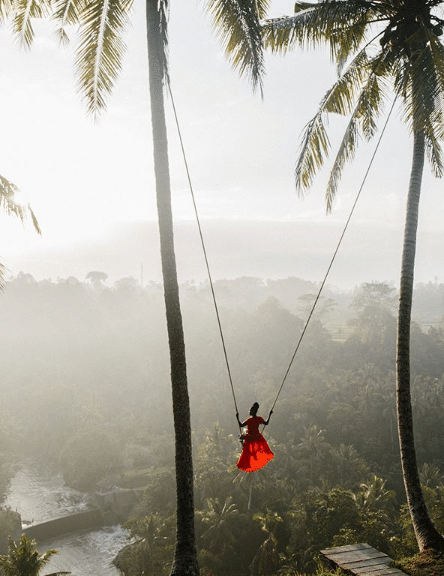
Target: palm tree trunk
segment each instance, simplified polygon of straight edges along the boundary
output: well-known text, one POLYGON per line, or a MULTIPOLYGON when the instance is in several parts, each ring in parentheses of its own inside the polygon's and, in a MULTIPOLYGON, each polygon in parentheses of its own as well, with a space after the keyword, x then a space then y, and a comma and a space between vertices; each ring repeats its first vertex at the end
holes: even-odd
POLYGON ((193 471, 192 456, 190 411, 186 367, 185 347, 175 257, 167 136, 164 103, 164 57, 160 31, 160 20, 157 0, 146 0, 150 92, 157 202, 163 281, 170 355, 175 445, 177 514, 176 535, 176 545, 171 576, 195 576, 199 574, 195 541, 193 471))
POLYGON ((429 516, 424 499, 419 477, 414 440, 412 410, 410 386, 410 330, 411 316, 418 216, 425 148, 423 132, 414 132, 414 140, 413 159, 409 186, 402 258, 399 305, 398 315, 397 352, 397 400, 398 428, 401 460, 403 476, 407 500, 416 538, 420 551, 429 548, 444 552, 444 539, 436 530, 429 516))

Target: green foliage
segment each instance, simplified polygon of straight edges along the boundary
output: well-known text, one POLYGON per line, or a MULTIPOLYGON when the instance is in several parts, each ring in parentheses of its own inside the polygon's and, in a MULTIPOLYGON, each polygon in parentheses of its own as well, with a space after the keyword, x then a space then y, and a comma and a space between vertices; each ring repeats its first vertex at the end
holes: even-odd
POLYGON ((160 576, 168 576, 174 545, 173 537, 175 519, 171 517, 164 518, 157 513, 139 518, 134 518, 125 524, 130 533, 130 538, 138 538, 135 542, 128 545, 120 551, 114 562, 124 576, 140 576, 140 574, 156 574, 160 576))
MULTIPOLYGON (((183 311, 187 330, 193 422, 196 523, 200 564, 204 575, 219 576, 248 574, 255 558, 259 562, 261 550, 279 554, 280 570, 288 574, 317 572, 316 555, 321 548, 339 543, 365 541, 397 558, 416 551, 408 513, 401 510, 403 487, 399 466, 394 396, 394 376, 385 345, 363 342, 358 325, 348 326, 345 321, 363 311, 350 305, 357 292, 345 294, 328 293, 339 305, 327 318, 335 324, 341 319, 347 337, 334 340, 329 327, 317 320, 310 326, 300 350, 295 373, 291 374, 265 433, 276 458, 260 472, 246 475, 234 466, 241 450, 230 393, 225 376, 206 285, 183 286, 183 311)), ((94 490, 96 483, 145 486, 144 494, 129 526, 135 543, 125 552, 135 560, 138 549, 145 562, 155 562, 154 576, 168 571, 174 530, 174 465, 168 365, 161 288, 153 284, 143 290, 132 282, 92 291, 90 283, 71 280, 37 282, 24 272, 10 281, 0 309, 3 384, 1 448, 51 461, 59 456, 68 482, 94 490), (16 322, 26 318, 24 333, 15 330, 16 322), (145 541, 151 529, 155 532, 151 549, 145 541)), ((221 282, 222 307, 241 412, 247 411, 254 398, 266 409, 276 393, 276 374, 280 374, 300 333, 303 319, 297 316, 297 296, 311 292, 307 283, 294 279, 265 283, 252 278, 221 282)), ((438 331, 418 328, 413 333, 419 348, 415 349, 413 397, 419 461, 422 467, 421 479, 435 520, 441 529, 444 413, 444 341, 438 331)), ((444 313, 444 285, 419 286, 417 321, 439 321, 444 313)))
POLYGON ((38 576, 54 554, 57 554, 57 550, 51 549, 40 555, 36 547, 36 541, 28 538, 26 535, 22 535, 18 543, 15 543, 10 537, 9 542, 9 550, 7 555, 0 556, 0 567, 6 576, 38 576))
POLYGON ((432 550, 427 550, 416 554, 412 557, 408 558, 404 558, 395 563, 394 567, 398 568, 412 576, 444 576, 444 559, 443 555, 432 550))
POLYGON ((404 119, 413 132, 421 132, 424 136, 432 169, 438 177, 442 172, 441 150, 439 140, 443 130, 443 117, 439 102, 444 91, 442 57, 444 49, 439 37, 442 33, 441 20, 432 12, 436 3, 429 1, 404 5, 395 1, 367 3, 364 10, 360 0, 344 2, 296 3, 296 15, 267 21, 264 27, 265 45, 275 52, 284 52, 296 46, 310 48, 322 45, 329 45, 331 57, 338 67, 338 79, 322 99, 316 114, 308 124, 302 138, 301 152, 296 165, 296 186, 299 191, 309 190, 315 175, 322 167, 331 150, 326 121, 331 113, 350 117, 332 167, 326 193, 327 211, 331 210, 344 165, 354 159, 359 141, 369 140, 375 135, 377 122, 388 100, 390 88, 402 103, 404 119))
POLYGON ((213 25, 217 34, 220 38, 227 54, 234 68, 239 70, 241 75, 249 74, 254 88, 259 87, 261 91, 264 73, 264 60, 261 33, 261 21, 266 15, 268 8, 269 0, 248 0, 241 3, 224 0, 206 0, 207 9, 212 17, 213 25))

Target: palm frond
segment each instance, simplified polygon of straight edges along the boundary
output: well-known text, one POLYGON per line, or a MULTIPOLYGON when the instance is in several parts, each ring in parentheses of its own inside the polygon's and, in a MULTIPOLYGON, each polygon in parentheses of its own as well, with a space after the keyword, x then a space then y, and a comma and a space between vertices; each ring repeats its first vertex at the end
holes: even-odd
POLYGON ((375 135, 377 125, 376 121, 380 114, 387 90, 382 78, 374 71, 378 69, 380 56, 369 63, 373 71, 369 76, 367 82, 361 89, 356 105, 344 134, 331 170, 326 192, 326 201, 327 213, 331 212, 334 200, 336 196, 343 169, 346 163, 350 162, 354 159, 359 141, 361 136, 368 141, 375 135))
POLYGON ((346 69, 338 79, 332 88, 329 98, 325 102, 325 107, 326 111, 344 115, 348 113, 353 109, 356 96, 362 85, 366 80, 368 75, 369 61, 366 51, 362 49, 349 64, 346 69))
POLYGON ((80 37, 75 64, 78 85, 87 103, 87 109, 89 113, 96 114, 106 108, 106 96, 110 94, 122 65, 122 61, 126 48, 122 38, 123 32, 128 23, 133 0, 95 0, 85 3, 84 10, 79 14, 80 29, 79 33, 80 37))
POLYGON ((437 115, 435 122, 438 132, 438 139, 444 139, 444 118, 443 114, 444 104, 444 47, 437 36, 429 32, 428 37, 428 46, 430 53, 431 62, 434 69, 434 74, 436 94, 436 107, 437 115))
POLYGON ((323 119, 323 113, 318 110, 317 114, 307 125, 304 132, 300 148, 301 151, 296 164, 295 173, 295 180, 296 190, 301 193, 309 189, 317 172, 323 165, 325 160, 328 156, 330 147, 330 143, 323 119))
POLYGON ((367 28, 367 22, 364 17, 362 19, 341 30, 336 33, 332 33, 329 38, 330 52, 331 60, 337 64, 338 74, 341 74, 344 64, 351 55, 357 52, 365 39, 367 28))
POLYGON ((368 74, 368 59, 365 51, 361 51, 349 65, 343 74, 326 94, 322 100, 315 116, 308 124, 303 134, 301 147, 295 170, 295 181, 298 192, 308 190, 316 173, 323 165, 329 153, 330 145, 323 118, 327 113, 336 113, 344 115, 353 110, 358 90, 365 81, 368 74))
POLYGON ((23 224, 29 213, 35 230, 41 235, 41 231, 39 225, 34 213, 29 205, 24 205, 16 201, 16 194, 19 193, 19 188, 13 183, 6 178, 0 175, 0 208, 8 215, 12 215, 20 219, 23 224))
POLYGON ((326 41, 330 44, 332 57, 344 60, 359 47, 365 34, 365 29, 368 23, 374 15, 373 4, 348 2, 337 0, 316 4, 297 2, 295 8, 295 16, 266 20, 263 26, 263 34, 265 47, 275 52, 284 53, 298 46, 305 48, 310 48, 318 46, 326 41))
POLYGON ((61 44, 65 44, 69 43, 69 37, 64 27, 71 25, 78 24, 81 12, 85 7, 85 0, 56 0, 53 5, 52 19, 60 25, 55 31, 56 36, 58 37, 61 44))
POLYGON ((431 167, 435 177, 442 178, 444 171, 442 148, 436 135, 434 131, 430 130, 425 132, 425 143, 427 158, 431 167))
MULTIPOLYGON (((437 38, 433 39, 433 35, 425 26, 416 31, 409 41, 412 46, 418 47, 411 58, 398 57, 398 64, 395 76, 395 90, 403 99, 403 119, 413 132, 426 130, 431 118, 438 119, 436 111, 442 109, 443 81, 443 64, 439 61, 443 54, 442 45, 439 49, 440 42, 437 38)), ((438 129, 442 132, 442 126, 438 129)))
MULTIPOLYGON (((264 47, 276 53, 284 54, 298 46, 303 46, 303 42, 305 38, 305 30, 307 26, 312 27, 312 23, 315 18, 315 8, 310 8, 299 11, 295 16, 270 19, 267 19, 262 26, 262 32, 264 47)), ((312 39, 314 45, 314 35, 312 39)))
POLYGON ((34 212, 31 207, 29 203, 27 206, 27 209, 30 215, 32 223, 36 232, 40 235, 42 234, 40 226, 34 212))
POLYGON ((13 4, 12 0, 5 0, 0 2, 0 24, 1 24, 9 17, 12 12, 13 8, 13 4))
MULTIPOLYGON (((0 208, 8 215, 12 215, 18 218, 23 224, 29 214, 34 227, 38 234, 41 234, 41 230, 35 215, 29 204, 27 205, 22 205, 16 201, 15 197, 19 190, 17 186, 4 177, 0 175, 0 208)), ((4 265, 0 263, 0 290, 4 289, 5 283, 4 279, 7 268, 4 265)))
POLYGON ((16 0, 13 5, 13 11, 14 15, 12 24, 13 30, 21 45, 26 48, 30 47, 34 37, 34 32, 32 24, 32 18, 41 18, 50 14, 49 13, 50 1, 28 0, 16 0))
POLYGON ((261 22, 267 12, 269 0, 206 0, 206 7, 212 18, 213 27, 217 34, 233 67, 238 70, 241 76, 246 75, 251 81, 254 89, 259 88, 262 94, 264 73, 265 75, 261 22))

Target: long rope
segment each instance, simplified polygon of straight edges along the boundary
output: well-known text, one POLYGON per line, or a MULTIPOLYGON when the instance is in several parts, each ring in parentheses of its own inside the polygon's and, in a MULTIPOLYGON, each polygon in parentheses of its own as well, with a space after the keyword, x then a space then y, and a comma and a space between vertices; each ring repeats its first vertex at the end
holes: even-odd
MULTIPOLYGON (((380 135, 361 184, 344 227, 317 294, 298 341, 271 408, 271 412, 274 409, 289 374, 299 349, 324 287, 352 217, 371 168, 396 102, 395 97, 389 112, 380 135)), ((202 247, 213 300, 228 375, 235 409, 238 414, 238 409, 232 376, 221 321, 208 259, 194 192, 187 160, 181 131, 170 83, 168 82, 168 89, 171 101, 187 176, 202 247)))
POLYGON ((185 151, 183 140, 171 87, 170 82, 168 82, 168 89, 171 100, 173 110, 180 143, 186 172, 191 195, 199 233, 205 261, 213 301, 223 350, 227 371, 231 388, 232 395, 236 413, 238 413, 238 409, 232 376, 224 336, 217 302, 211 273, 201 226, 200 218, 198 213, 196 201, 185 151))
POLYGON ((316 307, 340 247, 350 222, 360 196, 366 181, 386 128, 396 102, 396 97, 395 97, 385 122, 376 146, 355 199, 341 235, 328 267, 313 304, 293 354, 290 361, 275 399, 270 410, 273 410, 276 404, 291 369, 300 346, 316 307))

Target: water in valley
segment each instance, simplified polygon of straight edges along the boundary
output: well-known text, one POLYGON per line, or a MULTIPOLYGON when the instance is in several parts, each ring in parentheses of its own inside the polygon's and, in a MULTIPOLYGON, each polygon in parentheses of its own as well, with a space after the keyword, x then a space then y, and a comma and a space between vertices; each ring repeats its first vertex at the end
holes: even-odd
MULTIPOLYGON (((26 463, 17 472, 13 478, 6 498, 3 504, 20 513, 24 523, 38 523, 55 518, 86 510, 88 506, 87 497, 83 494, 65 486, 61 475, 40 467, 35 463, 26 463)), ((119 550, 128 543, 126 531, 119 526, 111 526, 96 530, 78 532, 52 540, 39 543, 38 549, 41 553, 50 548, 56 548, 59 552, 45 568, 45 573, 52 573, 58 571, 70 571, 73 576, 116 576, 120 573, 111 563, 119 550)))

